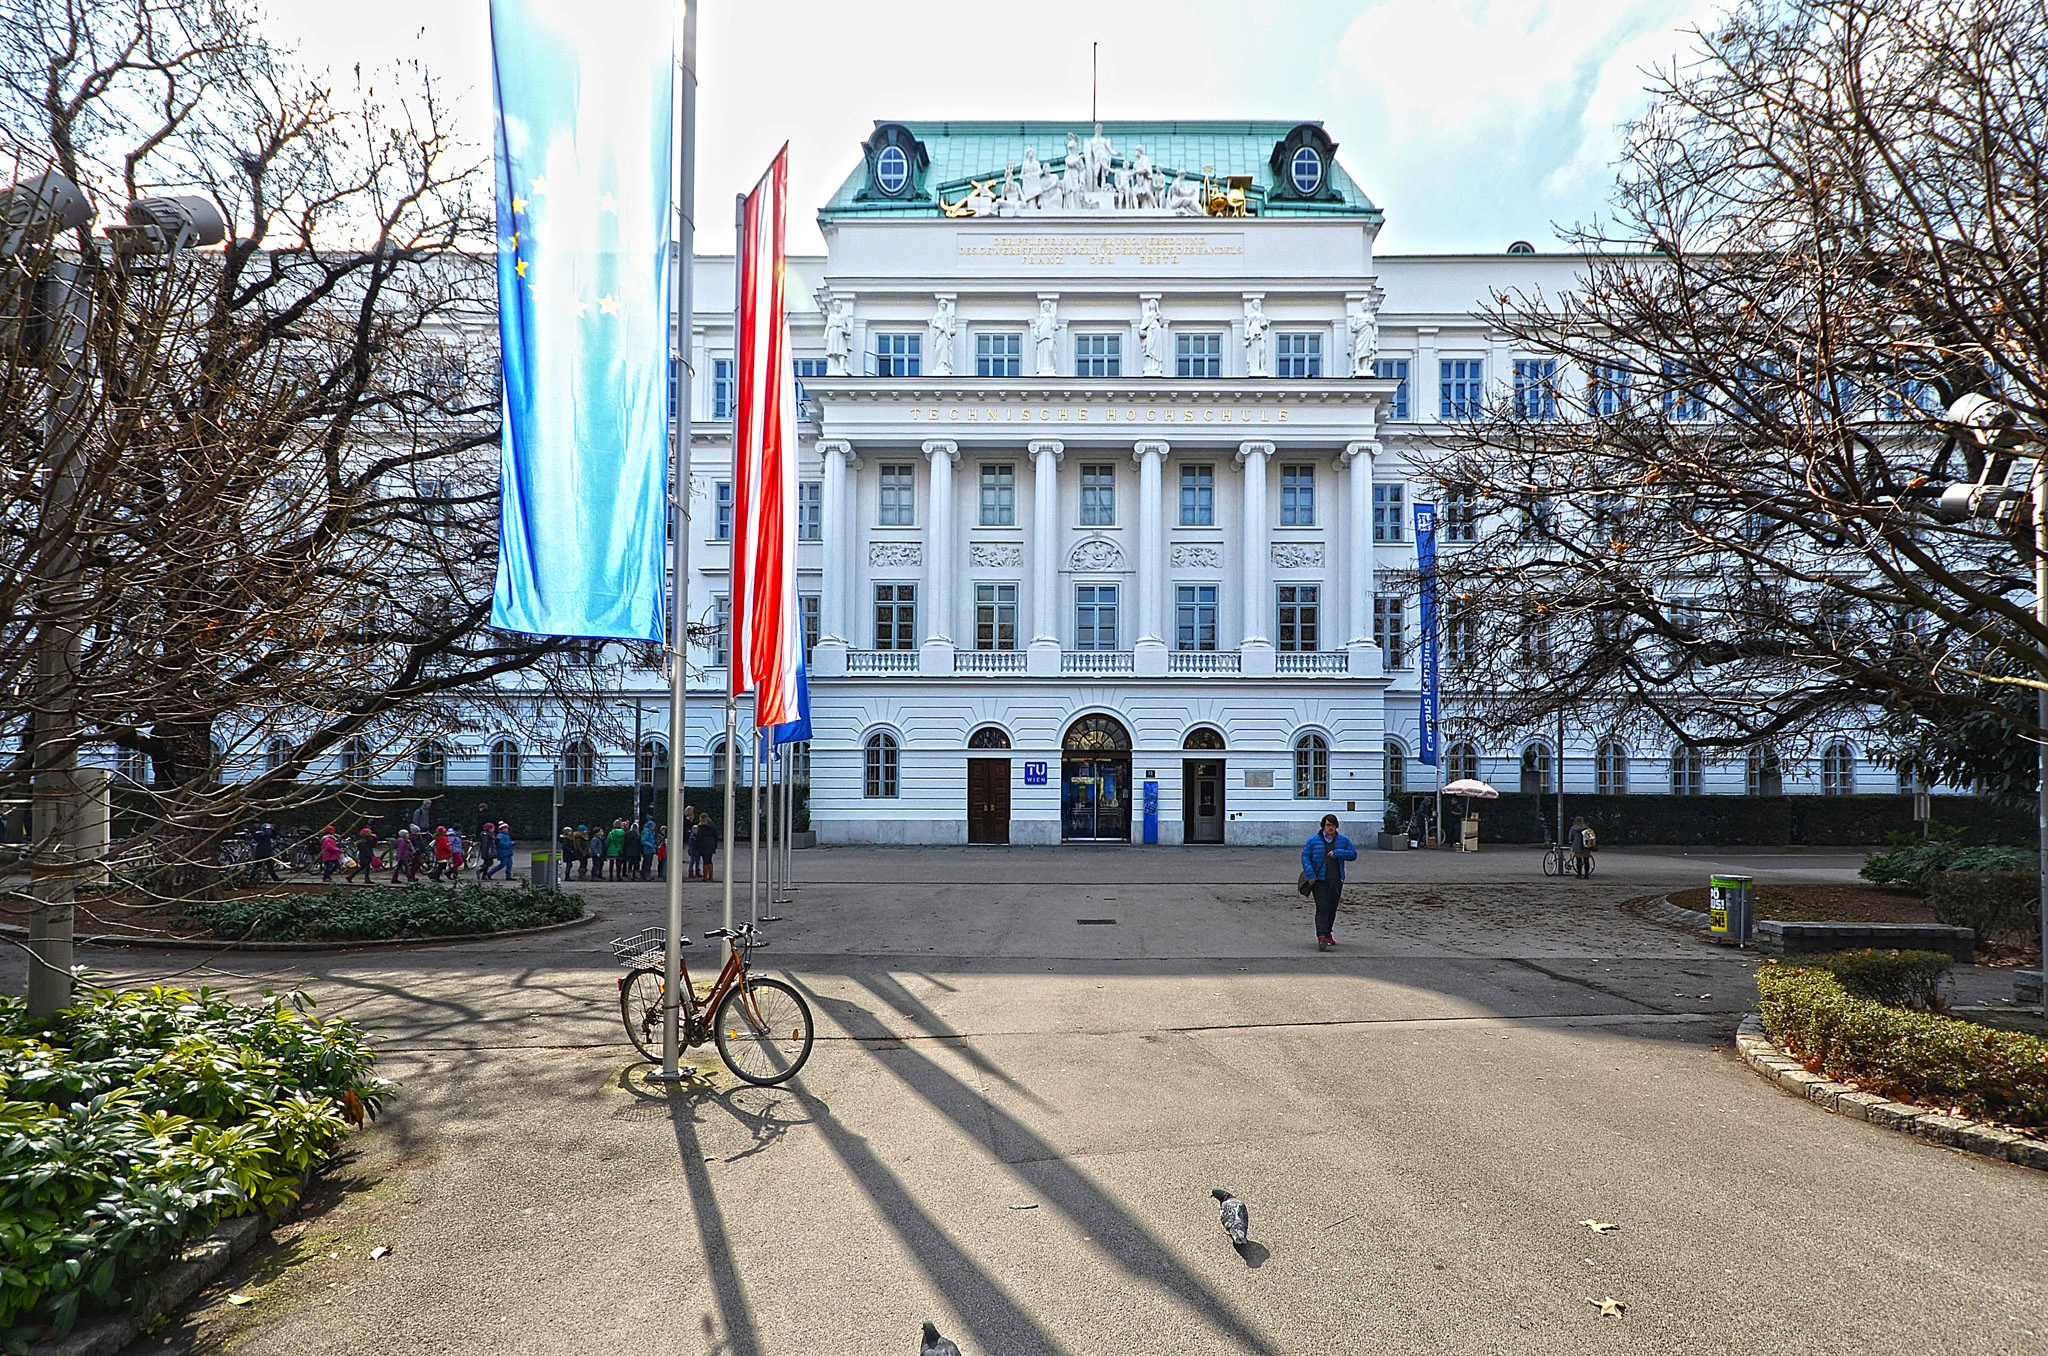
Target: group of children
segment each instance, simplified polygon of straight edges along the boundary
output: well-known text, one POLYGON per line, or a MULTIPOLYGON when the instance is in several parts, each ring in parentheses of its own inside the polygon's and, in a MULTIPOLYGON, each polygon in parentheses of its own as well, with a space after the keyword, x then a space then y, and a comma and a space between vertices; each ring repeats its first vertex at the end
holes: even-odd
POLYGON ((564 866, 563 879, 591 879, 594 865, 597 879, 612 880, 666 879, 668 848, 667 830, 652 817, 636 820, 616 819, 610 827, 581 825, 564 826, 558 843, 564 866))
POLYGON ((322 880, 329 881, 342 869, 344 882, 354 882, 359 872, 364 884, 372 883, 372 873, 390 866, 392 884, 417 880, 423 871, 435 882, 460 880, 465 869, 474 864, 482 881, 501 871, 505 880, 513 878, 514 842, 509 822, 484 821, 473 838, 467 841, 459 825, 435 825, 430 834, 425 828, 401 827, 387 849, 374 830, 367 825, 359 829, 352 844, 344 845, 341 833, 331 823, 322 831, 319 852, 322 880))

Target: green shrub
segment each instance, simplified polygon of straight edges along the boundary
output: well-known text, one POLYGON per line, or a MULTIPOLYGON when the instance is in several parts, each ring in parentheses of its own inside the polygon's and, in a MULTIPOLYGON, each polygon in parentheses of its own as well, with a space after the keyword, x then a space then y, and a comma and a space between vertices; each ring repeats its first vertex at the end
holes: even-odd
POLYGON ((583 900, 575 893, 496 887, 476 882, 454 887, 418 882, 405 885, 259 896, 190 905, 188 915, 217 936, 267 941, 345 941, 475 934, 567 922, 583 915, 583 900))
POLYGON ((46 1025, 29 1021, 21 998, 0 995, 0 1333, 14 1350, 46 1333, 65 1334, 85 1310, 125 1300, 134 1282, 218 1221, 290 1200, 301 1173, 327 1159, 355 1121, 375 1112, 389 1089, 371 1074, 374 1055, 345 1020, 322 1021, 278 999, 243 1005, 211 993, 161 987, 129 992, 92 991, 46 1025))
POLYGON ((2034 870, 2038 863, 2037 853, 2027 848, 1969 846, 1953 838, 1942 837, 1897 844, 1888 852, 1870 857, 1858 871, 1864 878, 1880 884, 1900 884, 1925 893, 1935 872, 1943 871, 2005 872, 2034 870))
POLYGON ((1852 996, 1891 1006, 1932 1012, 1941 1006, 1941 982, 1955 961, 1944 952, 1865 949, 1799 957, 1797 965, 1828 970, 1852 996))
POLYGON ((2048 1128, 2048 1042, 2033 1036, 1988 1028, 1936 1014, 1905 1010, 1854 996, 1827 969, 1771 963, 1757 973, 1763 1023, 1770 1036, 1828 1076, 1886 1096, 1960 1111, 1965 1115, 2030 1128, 2048 1128))
POLYGON ((1972 929, 1980 941, 1993 940, 2009 944, 2031 944, 2039 939, 2039 874, 2032 871, 1990 871, 1953 869, 1934 872, 1926 896, 1938 919, 1944 924, 1972 929))

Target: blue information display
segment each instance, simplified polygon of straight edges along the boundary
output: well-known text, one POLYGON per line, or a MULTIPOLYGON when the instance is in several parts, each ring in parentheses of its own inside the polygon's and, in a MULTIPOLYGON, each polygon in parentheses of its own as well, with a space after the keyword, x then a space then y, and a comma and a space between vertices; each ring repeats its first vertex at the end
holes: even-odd
POLYGON ((1157 781, 1148 779, 1143 784, 1143 843, 1153 845, 1158 843, 1159 815, 1159 789, 1157 781))
POLYGON ((1048 764, 1043 761, 1026 761, 1024 765, 1024 785, 1029 786, 1044 786, 1048 784, 1048 764))

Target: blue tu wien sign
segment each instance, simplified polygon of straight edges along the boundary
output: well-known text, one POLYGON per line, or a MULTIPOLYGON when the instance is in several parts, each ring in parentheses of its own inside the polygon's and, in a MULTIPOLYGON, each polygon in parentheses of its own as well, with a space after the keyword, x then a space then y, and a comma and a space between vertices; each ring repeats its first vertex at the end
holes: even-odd
POLYGON ((1420 725, 1418 762, 1434 767, 1439 763, 1439 668, 1438 639, 1440 622, 1436 564, 1435 507, 1433 503, 1418 503, 1413 506, 1420 598, 1421 664, 1419 705, 1420 725))

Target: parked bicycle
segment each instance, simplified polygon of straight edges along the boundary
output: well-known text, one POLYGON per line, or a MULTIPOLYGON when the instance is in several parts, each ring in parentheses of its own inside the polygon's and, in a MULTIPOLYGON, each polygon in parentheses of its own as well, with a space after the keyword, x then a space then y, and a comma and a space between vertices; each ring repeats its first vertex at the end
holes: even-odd
MULTIPOLYGON (((730 929, 718 928, 705 932, 706 940, 730 938, 734 946, 719 974, 701 1001, 683 965, 678 1020, 681 1047, 687 1049, 712 1040, 726 1066, 740 1079, 759 1086, 777 1085, 796 1075, 808 1058, 814 1039, 813 1014, 797 989, 779 980, 751 975, 746 954, 766 939, 751 923, 730 929)), ((655 927, 612 941, 615 957, 628 972, 619 979, 621 1015, 630 1041, 647 1060, 659 1062, 662 1054, 663 968, 666 928, 655 927)), ((689 937, 678 938, 680 946, 691 946, 689 937)))
MULTIPOLYGON (((1577 868, 1572 849, 1568 846, 1553 843, 1546 847, 1543 858, 1542 867, 1544 875, 1553 877, 1577 875, 1577 868)), ((1591 875, 1596 868, 1597 854, 1589 853, 1586 860, 1586 874, 1591 875)))

